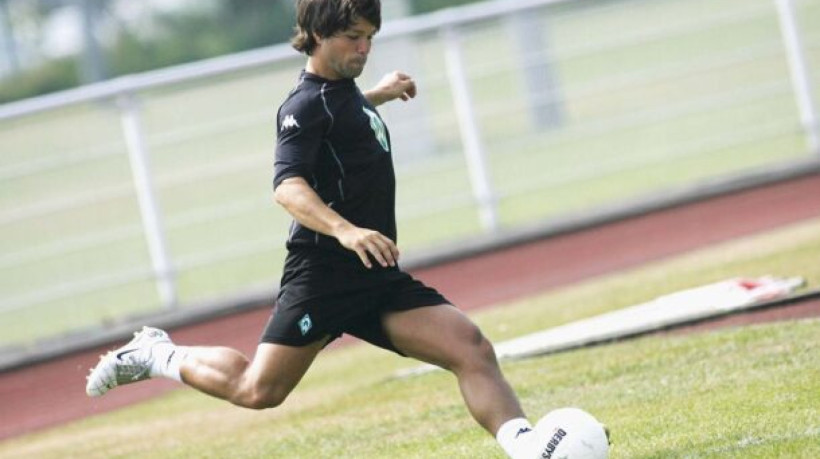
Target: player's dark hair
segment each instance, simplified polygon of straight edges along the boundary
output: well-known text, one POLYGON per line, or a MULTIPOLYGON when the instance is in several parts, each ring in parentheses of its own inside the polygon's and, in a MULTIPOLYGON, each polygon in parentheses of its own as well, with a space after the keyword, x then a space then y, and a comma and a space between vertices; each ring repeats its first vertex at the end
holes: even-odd
POLYGON ((310 56, 317 45, 315 37, 327 38, 347 29, 358 19, 365 19, 379 31, 381 24, 381 9, 380 0, 297 0, 296 7, 297 26, 295 28, 295 34, 291 41, 292 46, 298 51, 310 56))

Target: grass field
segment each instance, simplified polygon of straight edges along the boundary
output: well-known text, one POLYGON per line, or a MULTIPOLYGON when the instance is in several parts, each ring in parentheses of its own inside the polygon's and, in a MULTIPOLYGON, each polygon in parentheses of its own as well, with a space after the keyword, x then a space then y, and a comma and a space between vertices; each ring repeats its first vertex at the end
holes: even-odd
MULTIPOLYGON (((679 0, 662 2, 630 0, 617 2, 580 2, 538 11, 545 32, 545 48, 560 86, 564 119, 554 127, 534 126, 528 92, 522 78, 522 62, 504 19, 487 21, 464 28, 464 52, 476 113, 498 199, 499 221, 506 227, 577 213, 675 187, 806 157, 774 9, 770 2, 679 0)), ((70 330, 90 330, 129 315, 160 309, 115 105, 101 102, 2 123, 0 132, 0 296, 0 346, 26 343, 70 330)), ((292 86, 301 58, 249 72, 140 93, 145 134, 181 303, 187 306, 263 284, 273 289, 280 274, 289 216, 269 202, 275 107, 292 86)), ((405 252, 454 243, 483 232, 471 191, 444 61, 442 38, 436 33, 420 36, 400 63, 416 68, 420 87, 418 118, 403 118, 400 109, 383 109, 396 135, 400 245, 405 252), (415 137, 429 137, 432 151, 418 152, 415 137), (408 135, 399 135, 401 125, 410 126, 408 135)), ((809 57, 816 56, 820 18, 820 1, 804 0, 798 5, 809 57)), ((391 43, 377 41, 373 61, 389 57, 391 43)), ((820 75, 816 59, 810 59, 809 69, 820 75)), ((376 76, 364 75, 362 85, 372 83, 376 76)))
MULTIPOLYGON (((504 370, 533 420, 556 407, 574 405, 586 408, 610 426, 613 433, 612 458, 820 458, 820 359, 820 319, 799 321, 759 325, 684 336, 655 336, 503 364, 504 370)), ((155 457, 160 458, 254 458, 261 457, 304 458, 326 457, 379 458, 504 457, 491 438, 473 423, 462 404, 452 377, 444 371, 401 380, 393 378, 394 371, 413 365, 412 361, 363 345, 355 345, 323 353, 289 400, 279 409, 260 412, 242 410, 185 389, 146 403, 0 443, 0 457, 63 458, 155 457)), ((648 300, 665 293, 739 275, 804 276, 813 288, 820 284, 820 218, 770 233, 726 243, 479 312, 473 317, 495 342, 648 300)))

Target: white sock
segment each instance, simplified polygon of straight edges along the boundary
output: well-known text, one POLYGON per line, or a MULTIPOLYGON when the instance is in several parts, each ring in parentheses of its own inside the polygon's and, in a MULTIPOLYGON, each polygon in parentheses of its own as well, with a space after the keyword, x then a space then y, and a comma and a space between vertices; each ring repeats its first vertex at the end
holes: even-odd
POLYGON ((529 459, 533 458, 537 448, 537 436, 530 422, 525 418, 515 418, 505 422, 499 429, 496 435, 496 439, 508 456, 513 459, 525 458, 529 459))
POLYGON ((180 367, 181 363, 187 356, 189 351, 187 347, 175 345, 171 343, 161 343, 153 346, 151 350, 153 355, 153 361, 149 373, 149 377, 163 377, 181 382, 180 367))

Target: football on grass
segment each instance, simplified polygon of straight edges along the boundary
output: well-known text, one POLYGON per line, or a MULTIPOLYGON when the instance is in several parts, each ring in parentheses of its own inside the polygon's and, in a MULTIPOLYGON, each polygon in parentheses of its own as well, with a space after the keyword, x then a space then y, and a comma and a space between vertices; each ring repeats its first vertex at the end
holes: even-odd
POLYGON ((537 422, 535 429, 541 437, 548 440, 541 453, 541 459, 604 459, 608 457, 609 449, 609 442, 608 435, 603 424, 590 414, 578 408, 567 407, 551 411, 537 422))

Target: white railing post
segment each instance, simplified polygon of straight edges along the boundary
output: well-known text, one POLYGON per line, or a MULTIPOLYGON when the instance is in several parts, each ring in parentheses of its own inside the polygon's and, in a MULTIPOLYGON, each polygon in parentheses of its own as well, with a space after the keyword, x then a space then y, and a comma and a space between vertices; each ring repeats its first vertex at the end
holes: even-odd
POLYGON ((538 130, 555 129, 562 127, 565 116, 565 109, 562 92, 557 78, 556 65, 552 56, 553 51, 548 37, 547 22, 544 18, 530 10, 525 10, 507 14, 504 19, 508 33, 514 40, 516 55, 519 62, 517 71, 522 76, 533 124, 538 130))
POLYGON ((796 19, 793 2, 792 0, 775 0, 778 12, 780 26, 783 37, 791 78, 800 115, 801 123, 806 132, 807 142, 810 152, 820 155, 820 122, 818 118, 809 72, 807 66, 799 28, 796 19))
POLYGON ((178 302, 175 280, 175 273, 171 263, 166 245, 162 223, 152 182, 147 151, 144 140, 138 103, 130 93, 124 93, 118 96, 117 100, 121 113, 121 120, 133 179, 137 195, 143 227, 146 237, 158 293, 162 305, 167 308, 174 308, 178 302))
POLYGON ((489 232, 498 230, 497 202, 490 176, 473 105, 463 60, 460 35, 453 25, 442 27, 441 35, 445 48, 445 57, 448 80, 451 88, 462 141, 464 148, 473 194, 479 206, 479 213, 483 229, 489 232))

